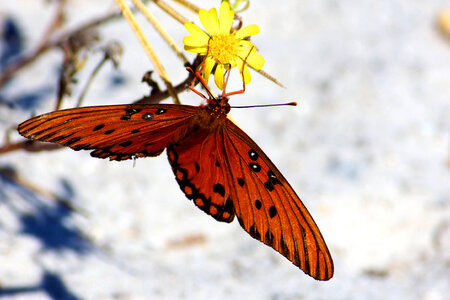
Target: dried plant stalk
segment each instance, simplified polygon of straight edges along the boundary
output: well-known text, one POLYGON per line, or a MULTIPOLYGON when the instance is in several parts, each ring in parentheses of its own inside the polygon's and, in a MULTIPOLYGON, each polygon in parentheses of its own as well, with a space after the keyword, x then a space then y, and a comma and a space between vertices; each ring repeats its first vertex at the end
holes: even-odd
POLYGON ((200 10, 200 8, 191 2, 184 0, 172 0, 177 3, 178 3, 183 6, 189 9, 195 13, 196 14, 198 14, 200 10))
POLYGON ((160 0, 152 0, 152 1, 168 14, 178 21, 182 24, 184 25, 184 24, 189 22, 189 20, 187 19, 170 6, 164 2, 160 0))
POLYGON ((147 55, 154 66, 157 73, 162 79, 167 87, 169 93, 174 100, 175 103, 180 104, 180 102, 176 93, 174 90, 169 77, 162 64, 156 54, 156 53, 143 33, 138 24, 131 11, 126 4, 124 0, 114 0, 119 7, 122 12, 122 14, 129 24, 132 29, 135 33, 138 39, 147 55))
POLYGON ((181 49, 177 46, 175 42, 167 32, 161 25, 154 16, 144 4, 139 0, 132 0, 133 3, 137 9, 141 12, 157 31, 172 49, 176 54, 184 63, 188 63, 188 60, 183 53, 181 49))

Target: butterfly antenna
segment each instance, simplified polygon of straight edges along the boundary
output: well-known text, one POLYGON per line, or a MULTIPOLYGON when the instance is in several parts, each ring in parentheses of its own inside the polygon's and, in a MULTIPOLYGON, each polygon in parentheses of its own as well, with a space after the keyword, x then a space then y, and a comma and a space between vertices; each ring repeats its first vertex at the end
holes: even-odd
POLYGON ((286 103, 268 104, 263 105, 259 105, 241 106, 231 106, 231 108, 255 108, 266 107, 283 106, 296 106, 299 104, 296 102, 288 102, 286 103))

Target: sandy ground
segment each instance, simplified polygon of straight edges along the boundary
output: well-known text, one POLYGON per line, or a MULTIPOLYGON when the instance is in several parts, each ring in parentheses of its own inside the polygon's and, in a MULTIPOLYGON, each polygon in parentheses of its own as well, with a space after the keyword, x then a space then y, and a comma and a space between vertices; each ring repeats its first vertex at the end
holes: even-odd
MULTIPOLYGON (((80 212, 71 211, 0 174, 0 299, 363 299, 413 299, 436 300, 447 299, 450 292, 450 135, 450 43, 436 29, 436 15, 450 3, 444 0, 342 1, 325 0, 285 1, 278 7, 268 0, 252 0, 250 9, 242 14, 245 24, 258 24, 262 32, 253 39, 266 61, 264 69, 286 85, 284 90, 255 73, 245 94, 231 98, 233 105, 264 104, 296 100, 300 107, 232 110, 233 118, 268 154, 299 194, 317 222, 334 258, 336 275, 329 282, 318 282, 307 276, 279 254, 248 236, 237 223, 221 224, 197 209, 180 191, 165 156, 117 163, 91 158, 88 153, 65 150, 37 153, 15 152, 0 156, 0 167, 13 169, 25 181, 69 200, 80 212)), ((35 114, 53 110, 61 54, 55 50, 20 73, 0 94, 0 139, 5 139, 7 129, 35 114)), ((101 27, 102 43, 114 39, 124 44, 125 52, 118 71, 107 65, 100 72, 84 103, 90 105, 128 103, 146 93, 148 88, 139 81, 145 71, 152 68, 137 40, 123 20, 101 27)), ((24 52, 35 47, 53 12, 53 6, 36 1, 1 1, 0 19, 12 21, 21 31, 24 52)), ((69 1, 69 29, 115 8, 113 1, 69 1)), ((182 65, 149 26, 143 26, 175 83, 186 77, 182 65)), ((102 57, 98 51, 91 54, 65 107, 73 106, 88 75, 102 57)), ((180 46, 186 30, 155 7, 155 13, 180 46)), ((183 103, 198 104, 200 99, 191 92, 180 95, 183 103)), ((213 1, 197 1, 208 9, 213 1)), ((12 141, 21 141, 17 133, 11 133, 12 141)), ((196 16, 188 14, 190 20, 197 20, 196 16)), ((5 43, 0 49, 5 54, 5 43)))

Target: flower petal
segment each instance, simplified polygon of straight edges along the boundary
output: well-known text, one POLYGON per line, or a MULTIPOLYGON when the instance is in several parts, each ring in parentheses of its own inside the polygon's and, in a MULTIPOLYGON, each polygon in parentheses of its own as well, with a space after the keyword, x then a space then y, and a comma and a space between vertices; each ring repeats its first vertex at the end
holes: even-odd
POLYGON ((218 18, 217 11, 214 7, 208 11, 204 10, 205 9, 200 10, 199 15, 201 21, 203 25, 207 32, 211 35, 215 35, 219 33, 219 20, 218 18))
POLYGON ((208 83, 211 72, 215 64, 215 61, 211 58, 213 57, 208 56, 203 63, 203 72, 202 70, 203 77, 206 83, 208 83))
POLYGON ((251 74, 248 67, 245 64, 244 69, 243 75, 244 83, 246 84, 250 83, 251 79, 251 74))
POLYGON ((240 39, 242 40, 239 40, 239 45, 244 46, 245 46, 249 49, 254 48, 254 47, 256 48, 252 42, 249 41, 244 39, 240 39))
POLYGON ((259 54, 255 51, 252 51, 248 57, 247 58, 246 63, 255 69, 259 70, 260 69, 264 66, 265 62, 264 58, 259 54))
POLYGON ((192 53, 197 53, 201 55, 206 55, 207 52, 208 54, 208 47, 194 47, 186 45, 184 45, 184 50, 185 50, 192 53))
POLYGON ((233 68, 237 66, 237 59, 241 60, 240 59, 240 58, 236 56, 232 58, 228 63, 229 69, 233 68))
POLYGON ((206 55, 208 50, 207 47, 193 47, 185 45, 184 47, 184 51, 185 50, 192 53, 197 53, 201 55, 206 55))
POLYGON ((214 75, 215 75, 214 77, 216 85, 219 89, 223 90, 224 76, 224 65, 220 64, 218 64, 215 71, 214 75))
POLYGON ((204 36, 194 35, 192 36, 188 36, 184 37, 183 42, 184 45, 191 47, 207 47, 208 45, 209 38, 208 36, 205 40, 204 36))
POLYGON ((260 33, 259 28, 257 25, 253 24, 254 25, 249 25, 237 31, 234 38, 239 39, 243 38, 260 33))
POLYGON ((245 66, 243 60, 241 60, 239 59, 237 63, 238 69, 242 79, 245 84, 249 83, 251 81, 251 77, 250 72, 246 64, 245 66))
POLYGON ((219 21, 220 33, 223 34, 228 34, 230 33, 234 17, 234 12, 230 7, 229 3, 224 1, 221 4, 219 12, 219 21))
POLYGON ((261 55, 257 53, 255 47, 251 48, 251 50, 250 55, 248 49, 244 47, 240 47, 238 50, 238 56, 244 61, 251 66, 256 69, 261 69, 263 66, 265 62, 264 58, 261 55))
POLYGON ((196 25, 193 23, 185 23, 184 25, 185 27, 188 31, 190 33, 194 36, 198 35, 201 36, 205 36, 209 37, 205 32, 196 25))

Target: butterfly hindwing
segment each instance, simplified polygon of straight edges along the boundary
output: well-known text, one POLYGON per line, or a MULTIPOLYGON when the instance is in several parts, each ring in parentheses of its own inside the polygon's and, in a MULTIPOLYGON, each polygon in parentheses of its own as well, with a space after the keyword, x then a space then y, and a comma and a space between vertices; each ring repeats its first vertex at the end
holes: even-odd
POLYGON ((176 179, 181 189, 189 199, 193 200, 198 207, 219 221, 230 222, 234 219, 234 213, 233 202, 230 197, 229 187, 225 185, 226 179, 225 169, 223 163, 226 158, 224 157, 223 144, 220 139, 220 134, 203 129, 199 129, 191 133, 188 138, 174 145, 168 147, 167 152, 169 161, 175 174, 176 179))
POLYGON ((190 119, 200 108, 195 106, 162 104, 158 105, 144 105, 132 104, 128 105, 121 105, 86 107, 61 110, 35 117, 20 124, 18 128, 19 132, 26 137, 36 140, 57 143, 78 150, 93 150, 90 155, 101 158, 109 158, 113 160, 123 160, 135 157, 152 156, 158 155, 169 145, 184 137, 188 132, 190 119))

